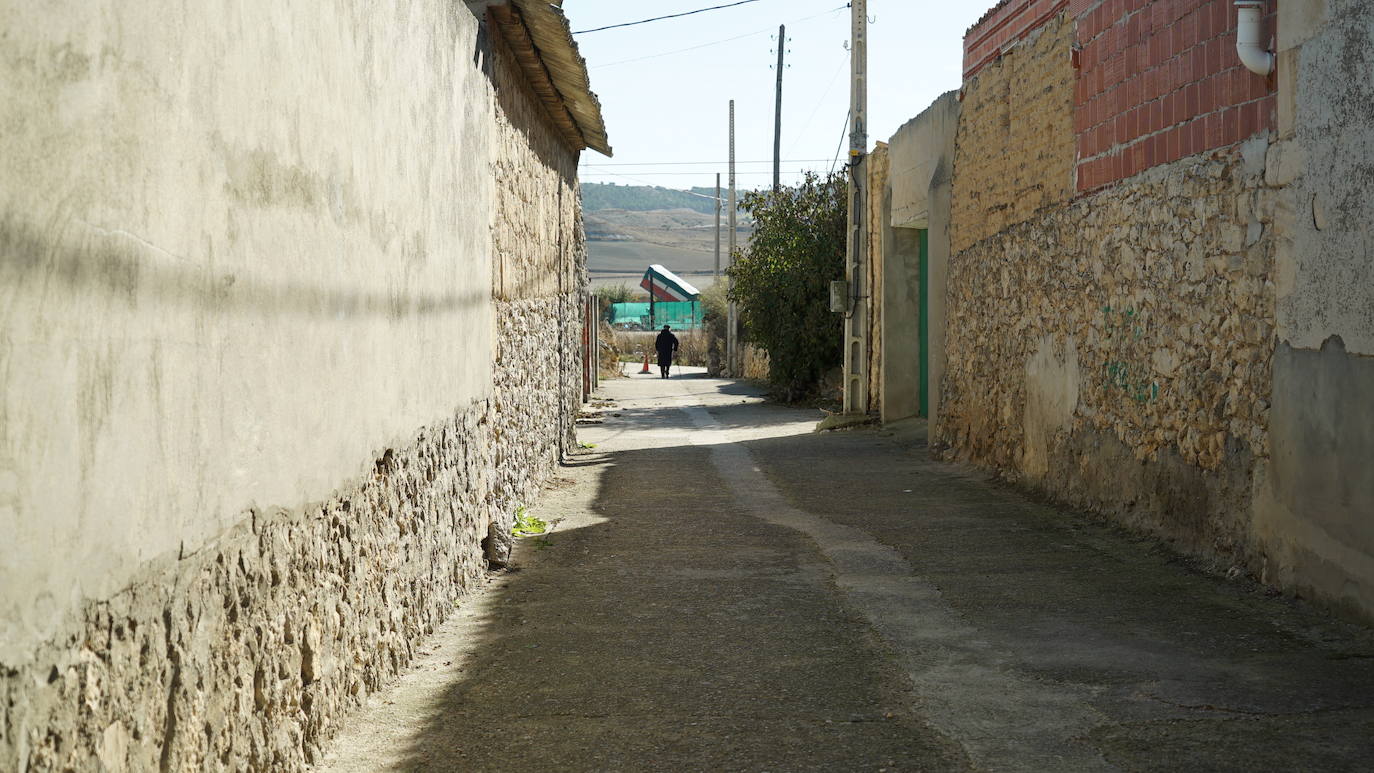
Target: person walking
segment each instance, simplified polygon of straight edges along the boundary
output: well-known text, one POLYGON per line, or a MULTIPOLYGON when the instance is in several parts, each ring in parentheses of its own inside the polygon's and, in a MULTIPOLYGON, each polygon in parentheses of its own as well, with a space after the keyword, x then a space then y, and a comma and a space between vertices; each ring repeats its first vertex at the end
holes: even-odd
POLYGON ((672 333, 669 325, 665 325, 656 339, 656 347, 661 374, 661 378, 668 378, 673 358, 679 347, 679 342, 676 336, 672 333))

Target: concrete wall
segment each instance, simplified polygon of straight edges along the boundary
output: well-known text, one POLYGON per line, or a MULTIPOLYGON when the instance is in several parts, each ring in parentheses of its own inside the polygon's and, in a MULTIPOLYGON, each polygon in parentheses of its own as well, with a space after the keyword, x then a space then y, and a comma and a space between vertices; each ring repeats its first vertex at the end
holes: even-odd
POLYGON ((945 304, 950 243, 950 218, 955 141, 960 105, 957 92, 948 92, 897 131, 889 141, 890 171, 887 193, 886 223, 889 235, 883 247, 884 276, 881 323, 885 357, 882 363, 883 421, 890 421, 915 416, 919 410, 920 305, 928 305, 929 344, 928 409, 931 420, 939 415, 941 381, 945 368, 945 304), (925 298, 919 294, 919 229, 927 230, 929 288, 925 298))
POLYGON ((0 524, 8 543, 0 558, 0 769, 201 769, 213 765, 294 770, 313 756, 336 716, 399 671, 415 644, 482 573, 480 540, 547 476, 569 429, 569 395, 576 395, 581 245, 573 174, 577 154, 540 129, 541 107, 515 90, 500 55, 462 4, 417 0, 387 7, 347 3, 62 3, 1 5, 0 114, 6 149, 0 162, 0 524), (529 255, 555 271, 493 301, 494 253, 529 255))
POLYGON ((1279 139, 1270 151, 1270 182, 1284 187, 1277 206, 1276 299, 1278 347, 1274 355, 1271 433, 1272 460, 1263 472, 1255 503, 1257 539, 1265 555, 1266 579, 1374 617, 1374 396, 1374 203, 1374 86, 1368 76, 1374 66, 1374 7, 1358 0, 1286 0, 1278 6, 1279 139))

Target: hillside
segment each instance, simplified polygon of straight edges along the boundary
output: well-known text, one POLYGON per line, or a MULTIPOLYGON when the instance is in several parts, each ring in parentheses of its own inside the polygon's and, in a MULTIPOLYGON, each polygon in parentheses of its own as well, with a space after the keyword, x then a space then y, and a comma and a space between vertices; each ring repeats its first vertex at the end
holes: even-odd
MULTIPOLYGON (((702 288, 709 285, 714 262, 715 214, 713 199, 714 189, 694 188, 695 196, 683 191, 658 187, 583 183, 583 217, 587 243, 588 270, 595 286, 610 284, 634 284, 647 266, 655 263, 662 264, 702 288)), ((742 246, 749 241, 753 225, 742 212, 737 218, 737 243, 742 246)))
MULTIPOLYGON (((655 186, 641 186, 583 182, 581 186, 584 211, 592 212, 608 209, 643 211, 686 209, 705 214, 714 214, 714 188, 694 187, 685 191, 655 186)), ((742 198, 743 192, 738 192, 738 197, 742 198)))

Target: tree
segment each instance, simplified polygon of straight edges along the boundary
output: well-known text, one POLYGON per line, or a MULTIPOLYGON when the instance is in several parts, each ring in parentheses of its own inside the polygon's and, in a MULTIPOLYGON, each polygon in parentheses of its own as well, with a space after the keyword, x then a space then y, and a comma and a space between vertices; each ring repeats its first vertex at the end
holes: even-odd
POLYGON ((754 233, 747 248, 738 251, 729 272, 734 284, 731 298, 738 303, 746 337, 769 352, 770 365, 769 381, 790 400, 815 391, 824 373, 842 362, 841 336, 837 318, 828 309, 829 283, 843 277, 846 242, 846 181, 842 175, 821 176, 808 172, 800 185, 744 195, 741 207, 754 218, 754 233))

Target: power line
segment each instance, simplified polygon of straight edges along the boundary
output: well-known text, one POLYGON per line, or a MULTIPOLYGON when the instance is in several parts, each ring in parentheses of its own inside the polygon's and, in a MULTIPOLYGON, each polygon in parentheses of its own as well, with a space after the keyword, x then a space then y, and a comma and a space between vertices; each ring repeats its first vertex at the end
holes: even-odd
MULTIPOLYGON (((705 171, 689 172, 652 172, 642 171, 637 174, 655 176, 708 176, 713 173, 705 171)), ((737 171, 736 175, 771 175, 773 170, 748 171, 737 171)), ((587 174, 591 176, 606 175, 627 176, 625 175, 618 175, 612 172, 600 172, 593 170, 588 170, 587 174)), ((786 172, 789 174, 799 174, 806 170, 802 169, 794 172, 786 172)))
POLYGON ((694 10, 680 13, 646 19, 638 21, 617 24, 572 32, 575 35, 639 25, 662 20, 682 17, 720 9, 728 8, 760 1, 758 0, 738 0, 737 2, 694 10))
MULTIPOLYGON (((596 69, 658 58, 701 49, 772 32, 771 28, 756 31, 675 50, 646 55, 602 64, 592 65, 589 69, 596 69)), ((809 16, 791 20, 784 23, 793 24, 811 20, 832 14, 848 7, 841 6, 834 9, 809 16)))
POLYGON ((591 69, 597 69, 657 58, 696 50, 763 34, 771 30, 758 31, 706 43, 681 49, 622 60, 592 66, 591 69))
POLYGON ((813 121, 816 115, 826 99, 844 66, 848 61, 847 53, 841 60, 835 70, 825 90, 821 95, 804 125, 801 131, 797 133, 789 147, 789 152, 794 149, 813 121))
POLYGON ((830 173, 833 174, 834 170, 841 152, 846 134, 849 127, 849 121, 852 114, 852 109, 847 112, 841 136, 834 159, 831 164, 830 173))
MULTIPOLYGON (((692 165, 725 165, 726 161, 689 161, 685 162, 629 162, 607 163, 592 163, 582 164, 584 168, 595 168, 629 166, 669 166, 692 165)), ((817 159, 784 159, 782 163, 807 163, 829 161, 828 157, 817 159)), ((772 163, 771 159, 766 160, 748 161, 736 161, 736 164, 745 164, 772 163)))

